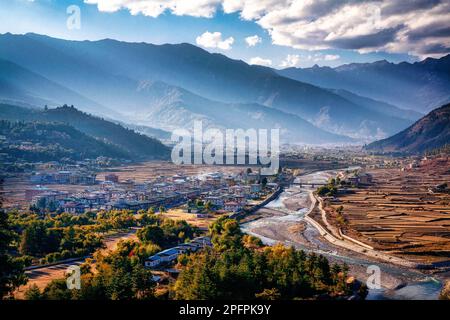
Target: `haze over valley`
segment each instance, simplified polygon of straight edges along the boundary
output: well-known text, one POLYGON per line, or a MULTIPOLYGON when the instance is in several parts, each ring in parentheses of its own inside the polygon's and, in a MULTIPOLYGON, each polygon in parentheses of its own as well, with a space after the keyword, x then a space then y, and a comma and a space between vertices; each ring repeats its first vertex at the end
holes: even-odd
POLYGON ((221 54, 213 54, 189 44, 167 45, 155 45, 143 43, 127 43, 113 40, 89 41, 68 41, 35 34, 17 35, 5 34, 0 36, 0 62, 2 66, 0 96, 2 101, 42 108, 44 104, 53 107, 67 103, 87 112, 112 119, 170 131, 176 128, 191 128, 194 120, 203 120, 207 127, 228 128, 280 128, 283 142, 313 144, 336 143, 364 143, 390 136, 406 128, 425 113, 444 102, 450 97, 448 65, 448 56, 441 59, 428 59, 421 63, 399 65, 382 62, 349 65, 336 68, 285 69, 281 70, 249 65, 242 61, 230 59, 221 54), (424 69, 434 80, 430 83, 422 79, 424 69), (422 92, 429 93, 432 97, 411 97, 422 92))

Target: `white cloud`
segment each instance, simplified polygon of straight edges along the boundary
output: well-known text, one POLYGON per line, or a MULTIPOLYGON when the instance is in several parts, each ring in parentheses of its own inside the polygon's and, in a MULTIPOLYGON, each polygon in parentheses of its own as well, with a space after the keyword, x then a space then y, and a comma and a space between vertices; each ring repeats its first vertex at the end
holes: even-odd
POLYGON ((167 10, 173 14, 181 16, 185 15, 189 16, 210 18, 214 16, 222 0, 196 0, 192 1, 184 0, 84 0, 85 3, 92 4, 96 4, 100 11, 109 12, 115 12, 122 9, 128 9, 132 15, 141 14, 152 17, 157 17, 167 10))
POLYGON ((441 55, 450 52, 450 29, 447 24, 450 19, 450 2, 440 0, 420 0, 401 2, 394 0, 257 0, 224 0, 223 5, 225 13, 240 12, 241 17, 246 20, 254 20, 262 27, 268 31, 274 44, 309 50, 334 49, 348 49, 363 52, 382 51, 408 53, 425 56, 441 55))
POLYGON ((334 55, 328 54, 324 56, 324 60, 327 61, 332 61, 337 60, 341 57, 338 55, 334 55))
POLYGON ((242 19, 254 21, 268 32, 274 44, 309 50, 334 49, 356 50, 360 52, 385 51, 391 52, 410 53, 421 56, 441 56, 450 52, 450 2, 443 0, 419 0, 409 1, 387 0, 84 0, 90 4, 96 4, 100 11, 114 12, 125 8, 133 14, 141 14, 156 17, 167 11, 177 15, 212 18, 221 7, 225 13, 239 13, 242 19))
POLYGON ((250 59, 250 64, 253 65, 270 66, 272 65, 272 60, 268 59, 266 59, 259 57, 254 57, 250 59))
POLYGON ((253 47, 257 45, 257 44, 262 42, 262 38, 257 35, 253 35, 255 36, 250 36, 245 38, 245 40, 247 44, 249 47, 253 47))
POLYGON ((300 56, 296 54, 290 55, 292 54, 288 54, 285 59, 281 62, 280 67, 285 68, 294 67, 298 66, 298 65, 300 61, 300 56))
POLYGON ((234 38, 232 37, 222 40, 222 34, 219 32, 214 32, 212 33, 208 31, 206 31, 206 32, 196 38, 196 42, 197 44, 206 48, 216 48, 224 50, 228 50, 232 49, 232 45, 234 42, 234 38))

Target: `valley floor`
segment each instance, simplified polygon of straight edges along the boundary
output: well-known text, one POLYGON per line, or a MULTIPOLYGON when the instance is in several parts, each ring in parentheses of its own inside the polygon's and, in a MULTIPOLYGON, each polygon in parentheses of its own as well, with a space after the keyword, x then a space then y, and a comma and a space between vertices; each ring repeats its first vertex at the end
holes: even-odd
POLYGON ((450 202, 450 193, 433 190, 437 186, 450 182, 450 160, 446 158, 425 161, 418 167, 405 170, 397 169, 378 169, 370 172, 374 179, 373 184, 362 188, 355 189, 353 193, 339 195, 337 200, 329 203, 325 209, 327 213, 328 221, 337 228, 341 226, 344 233, 371 246, 375 249, 421 264, 435 266, 450 267, 450 202), (343 205, 343 214, 347 222, 345 226, 338 225, 334 209, 343 205))

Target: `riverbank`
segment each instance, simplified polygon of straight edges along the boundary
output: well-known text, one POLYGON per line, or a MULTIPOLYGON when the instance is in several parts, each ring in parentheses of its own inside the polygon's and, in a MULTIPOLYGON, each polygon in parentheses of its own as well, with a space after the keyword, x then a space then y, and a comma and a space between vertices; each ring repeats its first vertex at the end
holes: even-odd
MULTIPOLYGON (((290 186, 279 197, 261 209, 241 220, 242 228, 244 232, 260 237, 264 243, 270 245, 280 242, 289 246, 293 246, 297 249, 324 255, 333 263, 346 263, 350 268, 350 273, 362 282, 366 282, 368 278, 367 267, 373 265, 380 267, 381 273, 381 290, 370 290, 369 299, 389 299, 398 297, 414 295, 420 299, 428 298, 437 299, 441 283, 417 270, 413 270, 403 266, 397 266, 387 261, 383 262, 377 259, 368 257, 360 252, 356 252, 336 245, 326 240, 314 226, 305 218, 306 214, 314 208, 310 193, 313 189, 301 188, 290 186), (413 292, 420 291, 420 293, 410 293, 413 292)), ((331 175, 328 171, 306 175, 308 179, 325 179, 331 175)))

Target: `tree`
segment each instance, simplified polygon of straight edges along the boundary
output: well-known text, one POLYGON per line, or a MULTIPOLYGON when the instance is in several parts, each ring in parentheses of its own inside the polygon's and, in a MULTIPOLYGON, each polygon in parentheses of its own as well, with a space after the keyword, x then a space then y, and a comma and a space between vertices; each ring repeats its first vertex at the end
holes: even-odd
POLYGON ((273 289, 264 289, 263 292, 259 293, 258 293, 254 296, 258 299, 265 300, 278 300, 281 298, 281 294, 279 292, 276 288, 271 288, 273 289))
POLYGON ((38 288, 36 284, 33 284, 27 289, 24 295, 25 299, 28 300, 42 300, 43 296, 39 288, 38 288))
POLYGON ((266 188, 268 182, 267 177, 263 177, 262 182, 262 187, 265 188, 266 188))
POLYGON ((47 252, 44 248, 45 244, 46 233, 46 229, 45 224, 41 221, 33 221, 23 232, 21 238, 20 251, 23 255, 38 256, 47 252))
POLYGON ((211 236, 212 242, 217 249, 221 251, 233 248, 240 247, 242 238, 243 235, 240 229, 239 225, 236 220, 227 218, 228 217, 223 216, 210 225, 209 230, 211 236))
POLYGON ((12 251, 14 241, 16 237, 8 220, 8 216, 1 208, 1 202, 0 205, 0 300, 8 296, 18 287, 26 283, 26 277, 23 271, 23 262, 13 257, 10 252, 12 251))
POLYGON ((207 201, 204 207, 208 212, 212 210, 212 203, 209 201, 207 201))
POLYGON ((72 298, 72 290, 69 290, 65 279, 58 279, 56 280, 52 280, 44 289, 42 295, 43 299, 48 300, 71 300, 72 298))
POLYGON ((93 273, 88 270, 82 275, 81 282, 81 290, 75 290, 73 297, 74 299, 89 300, 117 300, 148 299, 154 297, 154 288, 155 284, 152 279, 151 271, 144 268, 141 261, 133 254, 136 246, 136 242, 130 241, 119 242, 116 250, 109 254, 104 256, 98 252, 95 256, 96 262, 96 272, 93 273))
POLYGON ((45 197, 41 197, 43 198, 39 198, 36 204, 37 207, 42 210, 46 210, 45 209, 47 206, 47 202, 45 197))
POLYGON ((50 201, 47 206, 48 211, 51 212, 56 212, 58 208, 57 204, 53 201, 50 201))
POLYGON ((159 223, 160 218, 153 213, 146 213, 142 214, 140 219, 138 220, 140 225, 143 226, 145 226, 159 223))
POLYGON ((200 200, 202 199, 197 199, 196 204, 197 207, 203 207, 204 205, 204 201, 200 200))
POLYGON ((164 244, 164 232, 162 228, 156 225, 150 225, 138 230, 137 235, 138 239, 143 242, 150 242, 159 246, 163 246, 164 244))
POLYGON ((220 218, 211 225, 210 232, 214 247, 180 258, 179 263, 181 271, 174 286, 170 289, 175 299, 275 299, 310 299, 320 295, 327 296, 331 298, 347 297, 353 293, 359 295, 361 299, 365 299, 364 288, 357 289, 356 283, 347 283, 347 266, 330 266, 328 260, 322 256, 314 254, 307 254, 292 247, 288 248, 280 244, 267 247, 254 246, 254 241, 247 236, 243 236, 236 221, 228 218, 220 218))
POLYGON ((450 281, 447 281, 442 290, 439 297, 440 300, 450 300, 450 281))
POLYGON ((62 250, 64 250, 73 251, 76 247, 76 234, 75 230, 73 226, 70 226, 69 228, 64 231, 64 235, 61 241, 61 243, 60 245, 62 250))

